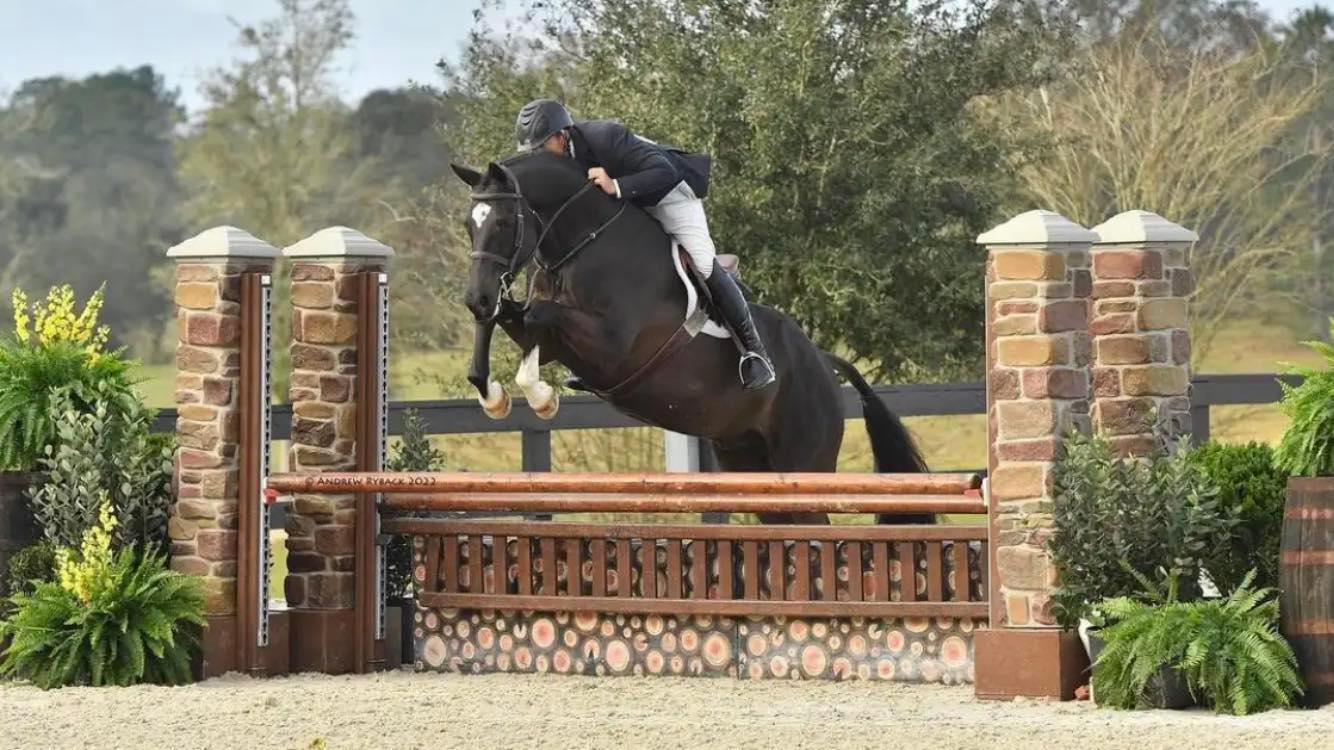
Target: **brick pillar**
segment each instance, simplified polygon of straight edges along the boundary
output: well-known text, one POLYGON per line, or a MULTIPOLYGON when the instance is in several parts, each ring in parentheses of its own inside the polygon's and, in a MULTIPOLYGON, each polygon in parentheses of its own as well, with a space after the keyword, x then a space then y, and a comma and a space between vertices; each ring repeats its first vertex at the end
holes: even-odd
POLYGON ((1094 343, 1093 393, 1094 397, 1093 420, 1095 428, 1106 435, 1123 455, 1146 455, 1154 448, 1154 426, 1159 423, 1166 434, 1177 435, 1191 432, 1189 391, 1190 375, 1190 341, 1187 326, 1187 299, 1194 287, 1188 260, 1189 250, 1198 235, 1151 212, 1135 210, 1119 214, 1092 230, 1098 237, 1093 249, 1093 305, 1091 327, 1094 343))
MULTIPOLYGON (((333 227, 320 231, 283 251, 291 263, 292 330, 290 396, 293 412, 290 472, 312 472, 356 469, 356 386, 359 324, 358 273, 384 270, 393 250, 349 228, 333 227)), ((283 586, 292 615, 293 671, 346 672, 354 669, 354 588, 356 499, 354 495, 297 495, 286 523, 289 573, 283 586)))
POLYGON ((178 408, 176 477, 177 497, 169 522, 172 569, 204 578, 210 626, 204 632, 202 673, 210 677, 237 668, 237 646, 240 641, 237 622, 238 516, 239 393, 242 327, 260 324, 252 318, 258 308, 241 307, 242 275, 270 273, 279 250, 241 230, 225 226, 209 229, 171 248, 166 255, 177 262, 175 294, 178 336, 175 402, 178 408))
POLYGON ((981 235, 977 241, 987 248, 986 295, 987 394, 989 434, 990 571, 991 628, 976 640, 976 690, 979 697, 1008 698, 1018 695, 1072 697, 1083 667, 1078 639, 1057 629, 1049 607, 1056 572, 1044 547, 1053 526, 1050 472, 1063 435, 1073 429, 1088 430, 1090 342, 1088 330, 1089 250, 1095 236, 1086 229, 1050 211, 1029 211, 981 235))

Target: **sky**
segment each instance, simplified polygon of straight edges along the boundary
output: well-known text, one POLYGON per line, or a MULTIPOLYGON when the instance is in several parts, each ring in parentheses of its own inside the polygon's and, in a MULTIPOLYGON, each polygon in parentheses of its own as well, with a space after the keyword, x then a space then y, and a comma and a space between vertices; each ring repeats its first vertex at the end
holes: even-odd
MULTIPOLYGON (((163 75, 169 87, 179 88, 182 101, 191 111, 200 105, 199 84, 209 70, 238 58, 237 28, 228 18, 248 24, 277 15, 276 0, 0 0, 0 93, 8 93, 26 79, 57 74, 76 77, 149 63, 163 75)), ((337 80, 346 99, 353 100, 376 88, 399 86, 411 81, 437 83, 435 62, 442 57, 455 59, 473 19, 479 0, 351 0, 357 35, 351 50, 340 59, 337 80)))
MULTIPOLYGON (((237 58, 236 29, 228 17, 248 23, 276 15, 275 0, 0 0, 0 95, 8 92, 28 78, 56 75, 75 77, 151 63, 173 88, 177 88, 186 107, 192 111, 200 106, 199 83, 208 70, 237 58)), ((480 0, 350 0, 357 19, 357 38, 350 52, 341 59, 337 82, 345 99, 354 101, 375 88, 399 86, 410 81, 436 83, 435 62, 441 58, 456 59, 480 0)), ((1309 6, 1313 0, 1259 0, 1258 4, 1277 19, 1285 19, 1297 8, 1309 6)))

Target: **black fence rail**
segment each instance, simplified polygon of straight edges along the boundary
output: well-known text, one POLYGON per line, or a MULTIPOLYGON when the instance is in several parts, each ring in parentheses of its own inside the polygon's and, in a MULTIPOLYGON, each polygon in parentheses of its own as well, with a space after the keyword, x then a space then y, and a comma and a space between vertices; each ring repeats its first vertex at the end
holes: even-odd
MULTIPOLYGON (((645 424, 618 412, 594 396, 563 396, 558 416, 549 422, 539 419, 517 398, 510 416, 502 421, 487 418, 474 399, 406 401, 390 402, 390 433, 397 436, 402 433, 405 411, 416 410, 432 435, 521 432, 522 471, 551 471, 551 431, 641 427, 645 424)), ((1274 404, 1282 397, 1279 381, 1297 385, 1301 377, 1269 374, 1201 375, 1192 380, 1192 421, 1196 443, 1209 439, 1211 408, 1217 406, 1274 404)), ((892 411, 902 417, 983 415, 986 408, 984 383, 880 385, 874 389, 892 411)), ((273 438, 280 441, 291 437, 291 405, 281 404, 273 406, 273 438)), ((843 388, 844 416, 849 419, 862 417, 860 399, 851 387, 843 388)), ((175 429, 176 410, 167 408, 158 413, 153 430, 166 433, 175 429)))
MULTIPOLYGON (((552 421, 539 420, 520 399, 515 401, 511 415, 502 421, 487 418, 474 399, 403 401, 390 403, 390 434, 401 435, 406 411, 415 410, 424 421, 428 433, 437 435, 521 432, 522 471, 551 471, 551 432, 561 430, 645 427, 644 423, 622 414, 593 396, 563 396, 560 411, 552 421)), ((1192 408, 1193 438, 1197 444, 1209 439, 1212 406, 1275 404, 1281 397, 1280 381, 1296 385, 1301 377, 1263 374, 1197 376, 1192 382, 1192 408)), ((985 415, 985 388, 983 383, 876 385, 875 392, 901 417, 985 415)), ((273 440, 290 439, 292 410, 289 404, 273 405, 273 440)), ((844 417, 850 419, 862 417, 860 398, 851 387, 843 388, 844 417)), ((167 408, 158 413, 152 429, 161 433, 176 430, 176 410, 167 408)), ((270 529, 284 529, 287 503, 277 503, 270 514, 270 529)), ((717 468, 706 443, 700 444, 700 469, 707 472, 717 468)), ((705 514, 704 521, 726 523, 726 514, 705 514)), ((985 469, 952 466, 948 469, 985 474, 985 469)), ((525 516, 549 521, 548 515, 525 516)))

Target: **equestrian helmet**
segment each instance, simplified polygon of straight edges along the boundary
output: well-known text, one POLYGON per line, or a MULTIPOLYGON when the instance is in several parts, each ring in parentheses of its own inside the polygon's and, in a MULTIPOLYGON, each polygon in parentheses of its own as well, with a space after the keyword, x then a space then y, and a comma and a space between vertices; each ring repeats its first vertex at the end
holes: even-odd
POLYGON ((560 131, 573 125, 574 121, 567 109, 558 101, 551 99, 538 99, 525 104, 519 112, 516 122, 516 139, 520 151, 530 151, 538 148, 551 136, 560 131))

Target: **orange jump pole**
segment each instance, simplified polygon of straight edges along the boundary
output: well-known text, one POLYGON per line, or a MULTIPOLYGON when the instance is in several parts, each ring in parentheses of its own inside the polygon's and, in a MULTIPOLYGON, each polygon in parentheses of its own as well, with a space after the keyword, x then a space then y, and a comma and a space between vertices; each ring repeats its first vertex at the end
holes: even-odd
POLYGON ((724 495, 544 493, 461 493, 398 493, 386 496, 382 504, 385 509, 397 511, 456 511, 558 513, 596 512, 609 513, 666 512, 698 513, 709 512, 759 513, 789 513, 793 512, 902 514, 907 513, 952 514, 986 514, 986 505, 981 499, 961 497, 957 495, 830 495, 826 494, 762 495, 746 494, 724 495))
POLYGON ((329 472, 309 474, 276 474, 269 477, 265 487, 270 496, 286 494, 401 493, 426 494, 487 493, 573 493, 679 495, 945 495, 962 496, 980 488, 981 477, 974 474, 873 474, 781 473, 663 474, 629 473, 479 473, 451 472, 435 473, 329 472))

